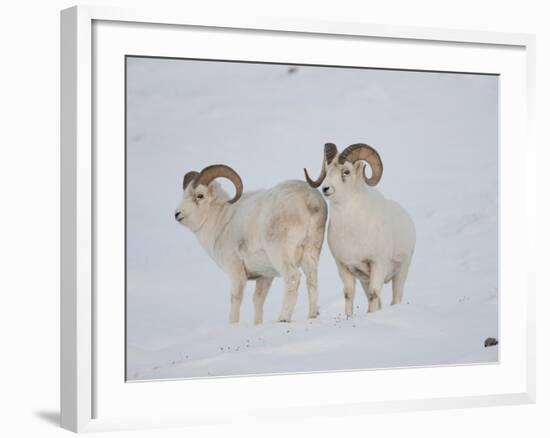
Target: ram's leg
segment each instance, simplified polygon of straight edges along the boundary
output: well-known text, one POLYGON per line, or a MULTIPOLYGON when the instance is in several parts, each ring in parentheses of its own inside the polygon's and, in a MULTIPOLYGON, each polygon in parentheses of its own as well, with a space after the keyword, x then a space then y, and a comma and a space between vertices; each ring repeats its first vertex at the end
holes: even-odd
POLYGON ((304 251, 302 261, 302 269, 305 275, 307 284, 309 301, 309 310, 308 314, 309 318, 315 318, 319 315, 318 296, 318 263, 324 239, 325 230, 327 215, 327 208, 324 200, 317 197, 310 198, 307 205, 308 211, 311 216, 306 239, 304 243, 304 251))
POLYGON ((382 264, 378 263, 371 263, 369 280, 366 288, 366 292, 368 301, 368 312, 373 312, 377 311, 381 309, 381 292, 383 287, 385 275, 385 270, 382 264))
POLYGON ((318 281, 317 277, 318 263, 318 252, 312 250, 306 251, 303 256, 302 263, 302 269, 305 275, 308 292, 309 304, 309 309, 308 318, 316 318, 318 315, 318 281))
POLYGON ((260 277, 256 282, 256 286, 253 299, 254 305, 255 313, 254 324, 261 324, 263 321, 263 308, 267 294, 273 280, 273 277, 260 277))
POLYGON ((339 262, 337 262, 338 271, 344 286, 345 310, 346 317, 349 317, 353 315, 353 307, 355 294, 356 278, 344 265, 339 262))
POLYGON ((278 321, 281 322, 290 322, 296 304, 300 279, 300 273, 297 267, 292 265, 286 264, 282 273, 285 283, 285 295, 283 301, 283 306, 278 321))
POLYGON ((400 304, 402 300, 403 296, 404 285, 407 277, 409 267, 409 263, 402 263, 397 273, 394 277, 392 281, 392 300, 391 305, 400 304))
POLYGON ((369 280, 365 277, 360 279, 360 283, 367 299, 368 300, 369 282, 369 280))
POLYGON ((231 295, 230 313, 229 320, 230 323, 238 323, 240 319, 240 307, 242 302, 244 289, 246 284, 246 276, 242 275, 238 274, 240 275, 236 275, 232 278, 231 295))
POLYGON ((279 322, 290 322, 296 304, 300 279, 300 270, 299 272, 300 261, 303 256, 303 239, 302 230, 300 226, 301 217, 275 216, 268 225, 269 227, 265 235, 265 250, 270 261, 275 269, 283 279, 285 284, 285 290, 281 312, 278 319, 279 322), (295 224, 291 227, 287 224, 295 224))

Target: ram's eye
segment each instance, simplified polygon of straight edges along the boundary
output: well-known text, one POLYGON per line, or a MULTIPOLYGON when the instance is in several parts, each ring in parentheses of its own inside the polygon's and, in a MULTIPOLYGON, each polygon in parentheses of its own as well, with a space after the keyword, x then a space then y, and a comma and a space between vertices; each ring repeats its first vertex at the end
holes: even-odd
POLYGON ((350 175, 351 171, 350 173, 350 170, 346 169, 343 171, 343 175, 350 175))
POLYGON ((204 195, 202 194, 198 194, 197 197, 197 199, 203 199, 204 197, 204 195))

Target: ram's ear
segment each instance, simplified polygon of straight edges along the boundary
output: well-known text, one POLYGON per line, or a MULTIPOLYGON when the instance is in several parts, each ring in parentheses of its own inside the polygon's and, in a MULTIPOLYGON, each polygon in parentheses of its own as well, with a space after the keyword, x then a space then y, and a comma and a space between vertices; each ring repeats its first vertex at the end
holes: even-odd
POLYGON ((365 178, 370 178, 372 175, 372 168, 364 161, 358 161, 354 163, 354 167, 356 172, 356 175, 359 177, 365 178))
POLYGON ((208 185, 208 193, 213 197, 218 197, 221 193, 222 190, 221 185, 218 181, 214 180, 212 180, 208 185))

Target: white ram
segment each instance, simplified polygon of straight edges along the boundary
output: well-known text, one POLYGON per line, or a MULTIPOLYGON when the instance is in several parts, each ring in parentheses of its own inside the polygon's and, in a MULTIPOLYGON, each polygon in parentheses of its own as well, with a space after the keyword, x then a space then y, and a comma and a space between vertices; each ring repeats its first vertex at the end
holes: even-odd
POLYGON ((319 187, 322 183, 322 192, 329 201, 330 218, 328 229, 328 242, 344 286, 345 312, 347 316, 352 316, 356 279, 359 279, 368 299, 368 312, 376 311, 381 308, 380 294, 384 284, 392 280, 392 304, 398 304, 402 301, 404 286, 416 244, 416 233, 414 223, 408 214, 398 203, 387 199, 377 190, 373 188, 381 179, 383 168, 381 158, 374 148, 365 144, 354 144, 339 153, 335 145, 331 143, 326 143, 321 173, 317 180, 312 180, 305 169, 305 177, 311 187, 319 187), (369 178, 365 175, 365 161, 369 163, 373 175, 369 178))
POLYGON ((291 320, 297 298, 301 268, 305 274, 309 299, 309 318, 315 318, 318 312, 317 275, 318 261, 323 241, 327 216, 327 206, 322 196, 302 181, 286 181, 270 189, 243 193, 242 179, 231 167, 223 165, 211 165, 199 172, 188 172, 184 177, 183 184, 184 196, 174 218, 193 232, 209 255, 231 278, 231 300, 229 321, 234 324, 240 320, 240 308, 247 280, 256 280, 254 296, 255 324, 263 322, 263 305, 273 278, 280 276, 284 279, 286 289, 279 321, 286 322, 291 320), (236 193, 232 200, 215 179, 224 176, 236 186, 236 193))

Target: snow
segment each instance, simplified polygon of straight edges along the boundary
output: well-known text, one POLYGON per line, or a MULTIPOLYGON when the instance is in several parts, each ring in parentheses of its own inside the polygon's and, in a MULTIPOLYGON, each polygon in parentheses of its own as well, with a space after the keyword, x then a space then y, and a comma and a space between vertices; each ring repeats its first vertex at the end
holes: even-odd
POLYGON ((401 367, 488 363, 498 361, 498 346, 484 349, 484 339, 498 336, 498 80, 496 76, 298 66, 291 74, 288 66, 275 65, 140 58, 127 59, 127 378, 138 380, 401 367), (303 166, 316 175, 321 161, 323 144, 330 141, 342 148, 357 141, 371 144, 381 153, 385 170, 379 189, 386 197, 396 200, 408 210, 417 226, 417 246, 401 306, 390 306, 391 284, 384 286, 382 311, 367 315, 367 300, 358 284, 355 316, 347 320, 343 315, 344 301, 340 279, 326 242, 322 252, 319 274, 320 315, 317 320, 307 320, 307 294, 303 280, 292 324, 275 323, 282 301, 283 280, 276 278, 266 300, 263 325, 253 326, 252 281, 247 285, 239 325, 229 326, 229 281, 201 247, 192 233, 175 222, 172 215, 181 197, 183 173, 216 163, 232 165, 242 176, 246 190, 269 187, 285 179, 301 179, 303 166))

